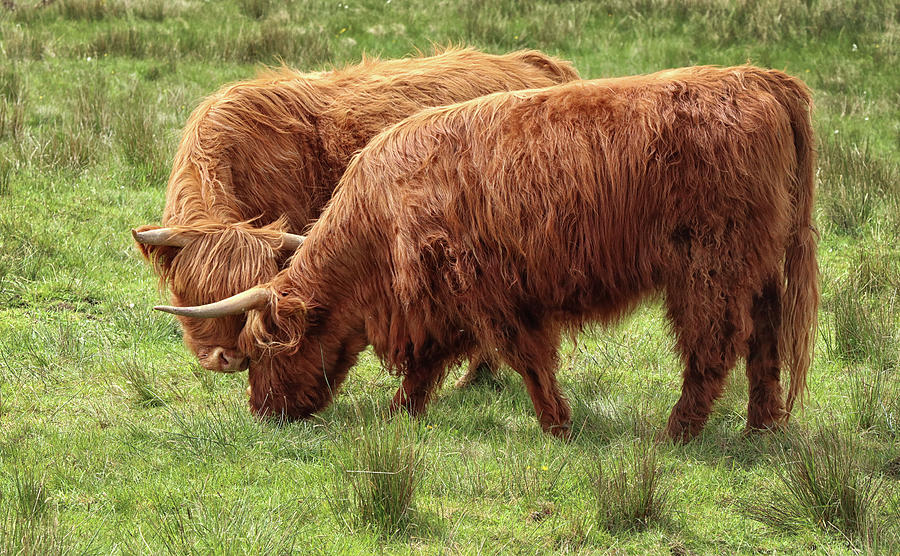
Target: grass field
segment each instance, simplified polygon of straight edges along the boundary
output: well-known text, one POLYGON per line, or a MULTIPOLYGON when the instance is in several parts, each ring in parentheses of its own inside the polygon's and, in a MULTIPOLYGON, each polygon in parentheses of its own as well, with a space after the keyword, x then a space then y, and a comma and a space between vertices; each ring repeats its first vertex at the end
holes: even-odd
POLYGON ((366 0, 343 2, 59 0, 0 2, 0 554, 109 553, 654 553, 900 553, 900 76, 900 4, 874 0, 721 0, 499 1, 421 2, 366 0), (164 187, 180 128, 200 99, 226 82, 251 77, 262 64, 284 63, 306 71, 356 61, 364 52, 395 58, 435 44, 469 44, 494 52, 535 47, 571 60, 586 78, 632 74, 692 64, 755 64, 782 69, 805 80, 814 91, 820 158, 816 211, 823 296, 808 402, 784 433, 744 436, 747 396, 742 364, 736 369, 703 434, 687 446, 653 442, 680 392, 680 365, 659 304, 646 305, 615 329, 587 331, 562 349, 561 382, 573 405, 575 433, 567 444, 542 434, 518 375, 505 372, 499 385, 456 390, 449 379, 422 419, 385 418, 387 403, 399 383, 365 353, 334 405, 310 421, 280 425, 255 420, 246 409, 246 374, 221 375, 203 371, 182 345, 175 319, 149 310, 165 296, 131 244, 130 227, 160 220, 164 187))

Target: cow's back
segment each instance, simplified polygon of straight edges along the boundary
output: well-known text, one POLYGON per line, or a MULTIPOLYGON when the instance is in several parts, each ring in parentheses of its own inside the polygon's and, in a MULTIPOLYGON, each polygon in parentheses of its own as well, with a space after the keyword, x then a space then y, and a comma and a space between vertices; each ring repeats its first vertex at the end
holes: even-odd
MULTIPOLYGON (((789 184, 795 154, 787 112, 770 92, 772 73, 751 68, 699 69, 627 79, 584 81, 536 91, 501 93, 453 106, 424 111, 376 137, 344 179, 363 196, 384 194, 384 225, 397 230, 392 250, 396 288, 407 305, 435 299, 452 311, 491 310, 497 322, 520 317, 522 307, 533 307, 535 321, 558 316, 565 321, 614 319, 656 286, 667 265, 683 263, 685 241, 702 246, 714 258, 716 248, 728 249, 737 224, 765 236, 763 245, 781 244, 789 228, 789 184)), ((772 256, 749 245, 741 247, 750 259, 772 256)), ((459 321, 485 321, 485 315, 460 316, 459 321)))

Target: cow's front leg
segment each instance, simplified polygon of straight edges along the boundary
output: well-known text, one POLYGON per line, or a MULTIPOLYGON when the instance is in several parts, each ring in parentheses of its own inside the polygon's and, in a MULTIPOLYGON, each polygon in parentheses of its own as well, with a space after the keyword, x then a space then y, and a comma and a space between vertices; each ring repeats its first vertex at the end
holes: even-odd
POLYGON ((543 430, 560 438, 569 439, 571 424, 571 412, 569 404, 561 392, 555 375, 558 366, 557 349, 559 342, 559 332, 554 330, 545 330, 543 334, 532 332, 526 335, 518 335, 519 342, 511 345, 504 358, 522 377, 534 407, 539 422, 543 430))
POLYGON ((531 367, 526 367, 523 372, 520 372, 533 403, 538 420, 543 430, 560 438, 568 439, 570 435, 571 423, 571 412, 568 402, 562 394, 555 376, 555 366, 548 369, 538 369, 531 367))
POLYGON ((436 386, 440 383, 443 376, 443 370, 438 366, 432 366, 427 369, 417 368, 411 369, 403 379, 401 385, 392 400, 390 408, 392 414, 402 407, 411 415, 416 416, 422 413, 431 397, 436 386))

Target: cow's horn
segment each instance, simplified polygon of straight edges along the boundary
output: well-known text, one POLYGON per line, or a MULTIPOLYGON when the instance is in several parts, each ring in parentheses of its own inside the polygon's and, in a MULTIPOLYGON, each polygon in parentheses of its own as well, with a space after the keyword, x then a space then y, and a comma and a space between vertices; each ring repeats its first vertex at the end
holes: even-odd
POLYGON ((269 301, 270 294, 268 289, 264 287, 255 287, 225 299, 205 305, 180 307, 174 306, 157 306, 153 309, 181 316, 199 318, 213 318, 231 315, 238 315, 254 309, 262 309, 269 301))
POLYGON ((292 251, 297 249, 307 237, 299 235, 288 233, 283 233, 282 242, 282 249, 290 250, 292 251))
POLYGON ((135 240, 139 243, 147 245, 178 247, 185 247, 189 242, 188 238, 182 235, 177 234, 176 230, 172 228, 158 228, 142 231, 138 231, 132 228, 132 234, 135 240))

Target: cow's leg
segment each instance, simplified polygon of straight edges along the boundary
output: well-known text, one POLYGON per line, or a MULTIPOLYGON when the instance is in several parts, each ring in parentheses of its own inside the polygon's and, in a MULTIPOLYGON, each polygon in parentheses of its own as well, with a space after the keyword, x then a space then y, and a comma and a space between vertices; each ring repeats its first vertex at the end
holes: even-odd
POLYGON ((750 295, 738 280, 717 283, 709 281, 703 290, 673 292, 670 288, 667 298, 669 316, 673 323, 685 368, 683 375, 682 395, 671 412, 666 429, 667 435, 675 440, 688 441, 698 434, 706 423, 714 402, 722 393, 727 375, 733 367, 738 355, 746 352, 747 339, 751 329, 750 308, 750 295))
POLYGON ((435 388, 443 382, 448 358, 444 352, 433 347, 431 353, 419 360, 409 364, 400 387, 393 398, 390 406, 392 414, 402 407, 412 415, 417 415, 423 412, 435 388))
POLYGON ((760 294, 754 297, 752 310, 753 332, 749 341, 749 352, 747 360, 747 373, 749 384, 748 421, 747 429, 769 429, 782 423, 785 417, 780 375, 779 341, 781 322, 781 281, 775 277, 767 281, 760 294))
POLYGON ((511 348, 507 362, 521 375, 533 403, 537 418, 543 430, 563 439, 569 438, 571 425, 571 411, 567 401, 561 392, 555 374, 558 366, 557 349, 559 343, 557 334, 555 341, 535 331, 534 335, 528 334, 528 346, 518 345, 511 348))
POLYGON ((390 407, 392 414, 401 408, 407 410, 410 415, 416 416, 423 412, 436 386, 441 382, 443 372, 417 372, 404 377, 400 387, 393 398, 390 407))
POLYGON ((568 402, 561 393, 555 376, 556 366, 541 369, 527 365, 521 374, 533 403, 538 420, 543 430, 561 438, 567 439, 570 435, 571 421, 571 412, 568 402))
POLYGON ((496 371, 499 366, 499 362, 483 353, 479 353, 472 356, 469 366, 466 372, 454 385, 458 388, 464 388, 476 384, 490 383, 496 381, 496 371))

